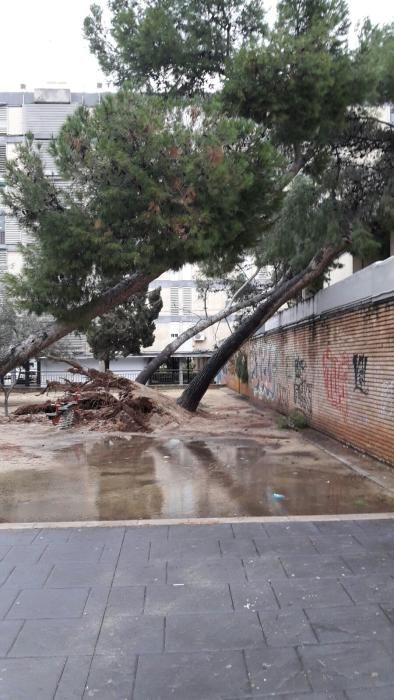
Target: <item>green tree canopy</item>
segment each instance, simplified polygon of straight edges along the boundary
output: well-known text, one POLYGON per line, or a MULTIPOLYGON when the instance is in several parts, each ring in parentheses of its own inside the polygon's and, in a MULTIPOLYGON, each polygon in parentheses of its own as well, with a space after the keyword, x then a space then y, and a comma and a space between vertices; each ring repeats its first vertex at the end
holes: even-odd
POLYGON ((70 184, 61 190, 52 179, 44 175, 41 159, 31 136, 19 150, 18 159, 8 163, 5 202, 21 225, 31 233, 32 242, 24 248, 24 267, 21 274, 8 279, 13 295, 19 298, 27 309, 38 314, 52 313, 58 320, 78 316, 78 308, 100 295, 103 280, 117 281, 134 271, 143 271, 154 277, 169 269, 177 269, 187 262, 192 263, 219 256, 225 265, 232 265, 248 246, 253 246, 279 204, 281 195, 276 188, 275 178, 281 162, 274 147, 262 138, 254 122, 205 112, 195 104, 190 107, 163 104, 160 99, 121 91, 106 98, 92 111, 82 107, 67 121, 52 148, 61 175, 70 184))
POLYGON ((146 90, 179 96, 202 93, 217 86, 217 79, 224 75, 226 62, 238 45, 259 41, 265 30, 263 9, 260 0, 162 0, 152 0, 147 3, 142 1, 108 0, 108 8, 110 12, 110 25, 106 27, 102 7, 97 4, 91 5, 91 12, 84 22, 85 35, 104 72, 113 79, 116 85, 122 85, 127 81, 146 90))
POLYGON ((162 308, 161 289, 157 288, 148 293, 144 292, 134 296, 124 304, 117 307, 112 311, 93 321, 88 328, 86 336, 95 358, 104 361, 107 369, 111 360, 118 356, 139 355, 142 347, 149 347, 154 343, 155 322, 162 308))

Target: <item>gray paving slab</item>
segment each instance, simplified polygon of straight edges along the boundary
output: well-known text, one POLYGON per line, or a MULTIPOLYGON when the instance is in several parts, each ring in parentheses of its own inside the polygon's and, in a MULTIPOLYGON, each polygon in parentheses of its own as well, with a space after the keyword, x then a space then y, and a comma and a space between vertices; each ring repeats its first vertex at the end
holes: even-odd
POLYGON ((222 558, 214 561, 206 560, 194 562, 193 561, 183 562, 168 562, 168 568, 167 581, 172 584, 189 583, 208 584, 212 581, 219 584, 234 582, 242 583, 246 581, 245 571, 241 559, 235 558, 226 558, 222 558))
POLYGON ((237 539, 258 537, 268 539, 268 534, 264 528, 263 524, 258 522, 248 523, 238 523, 232 523, 232 530, 235 538, 237 539))
POLYGON ((319 531, 318 525, 313 522, 286 522, 282 523, 274 522, 272 523, 264 522, 263 527, 267 534, 272 539, 285 535, 290 537, 311 536, 318 533, 319 531))
POLYGON ((71 536, 73 535, 74 529, 68 528, 43 528, 37 533, 35 541, 37 543, 44 542, 48 544, 58 542, 68 542, 71 536))
MULTIPOLYGON (((221 551, 218 539, 213 538, 211 539, 201 539, 193 541, 167 541, 163 542, 155 541, 150 544, 149 561, 179 559, 186 557, 184 555, 191 555, 204 558, 208 556, 220 557, 221 551)), ((226 543, 232 540, 225 540, 226 543)))
MULTIPOLYGON (((114 656, 95 656, 92 663, 84 692, 81 700, 89 700, 93 698, 96 700, 131 700, 132 696, 137 661, 136 657, 114 656)), ((81 694, 78 699, 80 700, 81 694)))
POLYGON ((10 545, 0 545, 0 561, 3 560, 7 553, 10 551, 11 547, 10 545))
POLYGON ((299 522, 127 527, 51 528, 0 531, 0 700, 88 700, 248 700, 271 697, 275 700, 394 700, 394 521, 355 521, 299 522))
POLYGON ((298 554, 313 555, 317 553, 316 548, 309 537, 301 536, 295 536, 279 535, 281 536, 268 538, 255 537, 254 540, 257 550, 261 554, 272 552, 283 554, 291 554, 295 552, 298 554))
POLYGON ((157 616, 135 616, 114 614, 107 612, 104 617, 96 649, 96 654, 109 654, 114 653, 130 655, 140 653, 152 653, 162 651, 164 643, 164 618, 157 616))
POLYGON ((369 575, 356 576, 348 577, 341 582, 343 586, 355 603, 366 603, 370 602, 383 603, 391 603, 394 599, 394 578, 389 575, 377 575, 373 573, 369 575))
MULTIPOLYGON (((85 690, 87 680, 92 661, 91 656, 72 656, 68 658, 65 665, 56 690, 53 700, 80 700, 85 690)), ((55 661, 53 658, 51 661, 55 661)))
POLYGON ((269 581, 273 578, 281 577, 281 576, 285 578, 287 576, 277 552, 268 552, 255 557, 251 557, 243 559, 247 580, 251 583, 259 583, 263 580, 269 581))
POLYGON ((311 608, 306 610, 307 615, 312 627, 320 642, 325 643, 350 642, 356 641, 394 639, 394 627, 390 622, 387 616, 379 606, 370 604, 371 605, 362 605, 342 607, 311 608))
POLYGON ((342 555, 342 557, 354 575, 365 575, 372 572, 380 572, 383 574, 389 574, 394 575, 394 558, 393 558, 386 554, 376 554, 372 553, 365 556, 342 555))
POLYGON ((190 654, 180 653, 141 656, 138 663, 135 689, 133 700, 221 700, 226 695, 243 697, 251 692, 242 652, 237 651, 219 652, 203 652, 190 654))
POLYGON ((371 696, 371 690, 369 689, 350 691, 347 692, 347 696, 348 700, 393 700, 394 696, 394 685, 384 688, 374 688, 372 699, 371 696))
MULTIPOLYGON (((316 521, 315 526, 317 530, 321 533, 333 536, 344 534, 348 534, 356 536, 362 532, 363 528, 363 521, 352 520, 338 520, 336 521, 316 521)), ((366 528, 369 530, 368 523, 366 528)))
POLYGON ((337 578, 352 574, 352 570, 346 565, 345 560, 338 556, 337 557, 318 554, 307 554, 302 552, 293 555, 285 554, 280 557, 281 562, 288 576, 298 578, 337 578))
POLYGON ((237 612, 227 613, 194 613, 169 616, 166 621, 165 640, 165 651, 183 651, 187 652, 198 651, 211 651, 231 649, 244 649, 261 646, 265 646, 264 636, 258 617, 255 613, 237 612))
MULTIPOLYGON (((5 659, 0 659, 0 700, 53 700, 61 675, 65 667, 66 662, 66 658, 26 658, 20 659, 9 658, 5 659)), ((66 700, 60 697, 55 700, 66 700)), ((70 700, 71 695, 66 699, 70 700)))
POLYGON ((246 698, 237 698, 231 697, 223 698, 223 700, 263 700, 261 699, 269 700, 270 697, 273 700, 348 700, 348 697, 341 692, 336 693, 311 693, 293 694, 293 693, 284 695, 275 693, 273 694, 255 694, 246 698))
POLYGON ((373 696, 373 690, 383 685, 394 684, 394 667, 393 658, 386 650, 382 642, 366 643, 331 644, 303 647, 299 649, 300 657, 313 689, 317 691, 325 691, 346 690, 356 688, 370 688, 371 700, 373 696))
POLYGON ((41 543, 35 544, 17 544, 12 546, 2 560, 3 564, 15 565, 21 562, 25 565, 37 563, 42 557, 47 547, 46 543, 41 543))
POLYGON ((143 526, 131 527, 126 528, 125 534, 123 542, 123 547, 129 547, 148 542, 165 542, 168 540, 169 526, 158 526, 160 525, 151 526, 148 524, 143 526))
POLYGON ((104 564, 92 564, 84 562, 70 562, 54 565, 45 585, 52 588, 79 587, 86 587, 98 585, 111 585, 115 568, 104 564))
POLYGON ((262 581, 259 583, 230 583, 230 590, 233 603, 235 610, 251 610, 253 611, 271 609, 278 610, 278 603, 272 587, 268 581, 262 581))
POLYGON ((142 614, 144 607, 146 592, 146 586, 127 586, 125 587, 113 587, 110 592, 106 606, 107 611, 113 614, 134 615, 142 614))
POLYGON ((104 545, 99 545, 95 542, 89 543, 70 544, 70 542, 65 543, 60 543, 48 544, 41 558, 41 562, 52 563, 74 562, 97 563, 104 551, 104 545))
POLYGON ((248 538, 234 538, 233 540, 227 539, 219 541, 220 550, 223 556, 229 556, 250 557, 254 557, 259 554, 255 542, 252 538, 248 538))
POLYGON ((278 647, 298 646, 304 644, 317 644, 318 640, 308 619, 302 609, 291 607, 279 611, 269 610, 259 611, 258 615, 262 626, 264 635, 268 645, 278 647))
POLYGON ((24 623, 20 621, 8 620, 2 620, 0 623, 0 657, 7 655, 19 633, 22 628, 24 623))
POLYGON ((1 562, 0 565, 0 586, 4 584, 10 576, 15 567, 14 565, 1 562))
POLYGON ((1 619, 5 617, 16 599, 19 593, 19 588, 0 588, 0 617, 1 619))
POLYGON ((276 597, 281 607, 292 605, 297 605, 305 608, 313 606, 322 607, 340 605, 352 605, 353 602, 339 581, 329 578, 311 579, 307 578, 295 579, 283 579, 272 579, 271 584, 276 597))
POLYGON ((23 563, 17 564, 12 570, 9 576, 3 585, 2 590, 6 588, 18 589, 33 588, 41 588, 48 579, 53 569, 53 565, 39 562, 39 563, 27 565, 23 563))
POLYGON ((100 627, 99 620, 92 618, 84 617, 80 619, 75 619, 26 620, 14 644, 9 652, 10 657, 39 657, 62 656, 75 656, 93 654, 100 627))
POLYGON ((368 549, 363 544, 358 535, 357 538, 349 534, 338 534, 334 537, 326 534, 320 534, 316 536, 312 535, 310 539, 316 550, 321 554, 331 554, 366 555, 368 549))
POLYGON ((190 541, 208 540, 206 539, 215 540, 234 539, 234 533, 231 524, 214 524, 210 525, 185 525, 180 528, 177 524, 169 527, 168 540, 171 542, 190 541))
POLYGON ((161 560, 156 562, 144 563, 137 560, 135 563, 132 558, 127 561, 119 561, 115 572, 114 583, 115 586, 121 586, 144 585, 156 583, 165 583, 166 579, 167 565, 165 560, 161 560))
POLYGON ((165 616, 173 614, 188 613, 199 613, 203 612, 207 613, 221 611, 233 612, 233 608, 229 585, 227 584, 208 585, 188 584, 167 584, 162 585, 158 584, 147 587, 145 603, 145 614, 157 614, 165 616))
POLYGON ((82 616, 89 594, 89 589, 75 588, 77 589, 67 588, 65 589, 37 589, 25 590, 20 593, 7 614, 7 619, 25 620, 32 619, 46 619, 77 618, 82 616))
POLYGON ((24 530, 20 529, 14 530, 0 530, 0 546, 7 546, 27 544, 31 544, 35 539, 39 533, 39 530, 29 529, 24 530))
POLYGON ((301 664, 299 657, 294 649, 280 648, 268 648, 253 649, 244 651, 251 684, 253 691, 262 694, 283 694, 307 692, 311 689, 306 673, 301 664))

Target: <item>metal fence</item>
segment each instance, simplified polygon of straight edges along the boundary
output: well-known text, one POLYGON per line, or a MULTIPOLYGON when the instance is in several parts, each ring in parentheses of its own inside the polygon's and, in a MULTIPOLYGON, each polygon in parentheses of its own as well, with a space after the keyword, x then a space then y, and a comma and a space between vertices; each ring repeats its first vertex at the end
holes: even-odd
MULTIPOLYGON (((44 387, 51 382, 58 382, 66 384, 66 380, 77 382, 82 382, 86 381, 86 376, 79 374, 72 374, 66 371, 42 371, 40 372, 29 372, 28 376, 22 373, 18 382, 18 386, 35 387, 44 387)), ((154 373, 149 381, 149 385, 185 385, 190 383, 197 373, 187 368, 179 369, 167 369, 161 368, 154 373)), ((141 370, 135 370, 133 371, 115 371, 114 374, 120 377, 124 377, 131 380, 135 380, 141 370)))

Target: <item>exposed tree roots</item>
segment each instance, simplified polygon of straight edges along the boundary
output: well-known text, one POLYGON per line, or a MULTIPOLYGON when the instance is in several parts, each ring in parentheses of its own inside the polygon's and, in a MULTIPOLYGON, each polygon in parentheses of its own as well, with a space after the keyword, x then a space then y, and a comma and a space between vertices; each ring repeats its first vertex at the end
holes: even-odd
POLYGON ((12 415, 17 420, 23 417, 30 417, 45 414, 56 424, 65 427, 87 425, 93 430, 115 430, 131 432, 149 432, 159 425, 171 424, 178 425, 190 419, 190 415, 176 404, 173 399, 147 387, 116 375, 109 371, 103 372, 93 369, 82 367, 77 362, 61 359, 71 365, 70 373, 86 375, 86 382, 73 382, 67 379, 63 382, 50 382, 40 394, 49 393, 49 391, 64 392, 63 398, 57 400, 25 404, 16 409, 12 415), (67 414, 68 420, 63 420, 67 414))

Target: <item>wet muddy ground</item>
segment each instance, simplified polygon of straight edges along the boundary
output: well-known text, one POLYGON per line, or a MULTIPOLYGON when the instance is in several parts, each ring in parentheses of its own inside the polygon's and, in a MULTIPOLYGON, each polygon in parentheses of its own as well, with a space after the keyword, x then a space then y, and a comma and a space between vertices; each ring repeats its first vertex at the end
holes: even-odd
POLYGON ((225 388, 209 391, 204 401, 202 412, 174 433, 165 428, 150 435, 99 434, 81 430, 60 431, 47 424, 1 424, 0 429, 0 521, 7 522, 150 519, 169 518, 330 514, 388 512, 394 509, 394 472, 389 468, 343 447, 309 430, 304 433, 278 429, 276 413, 258 410, 225 388))

